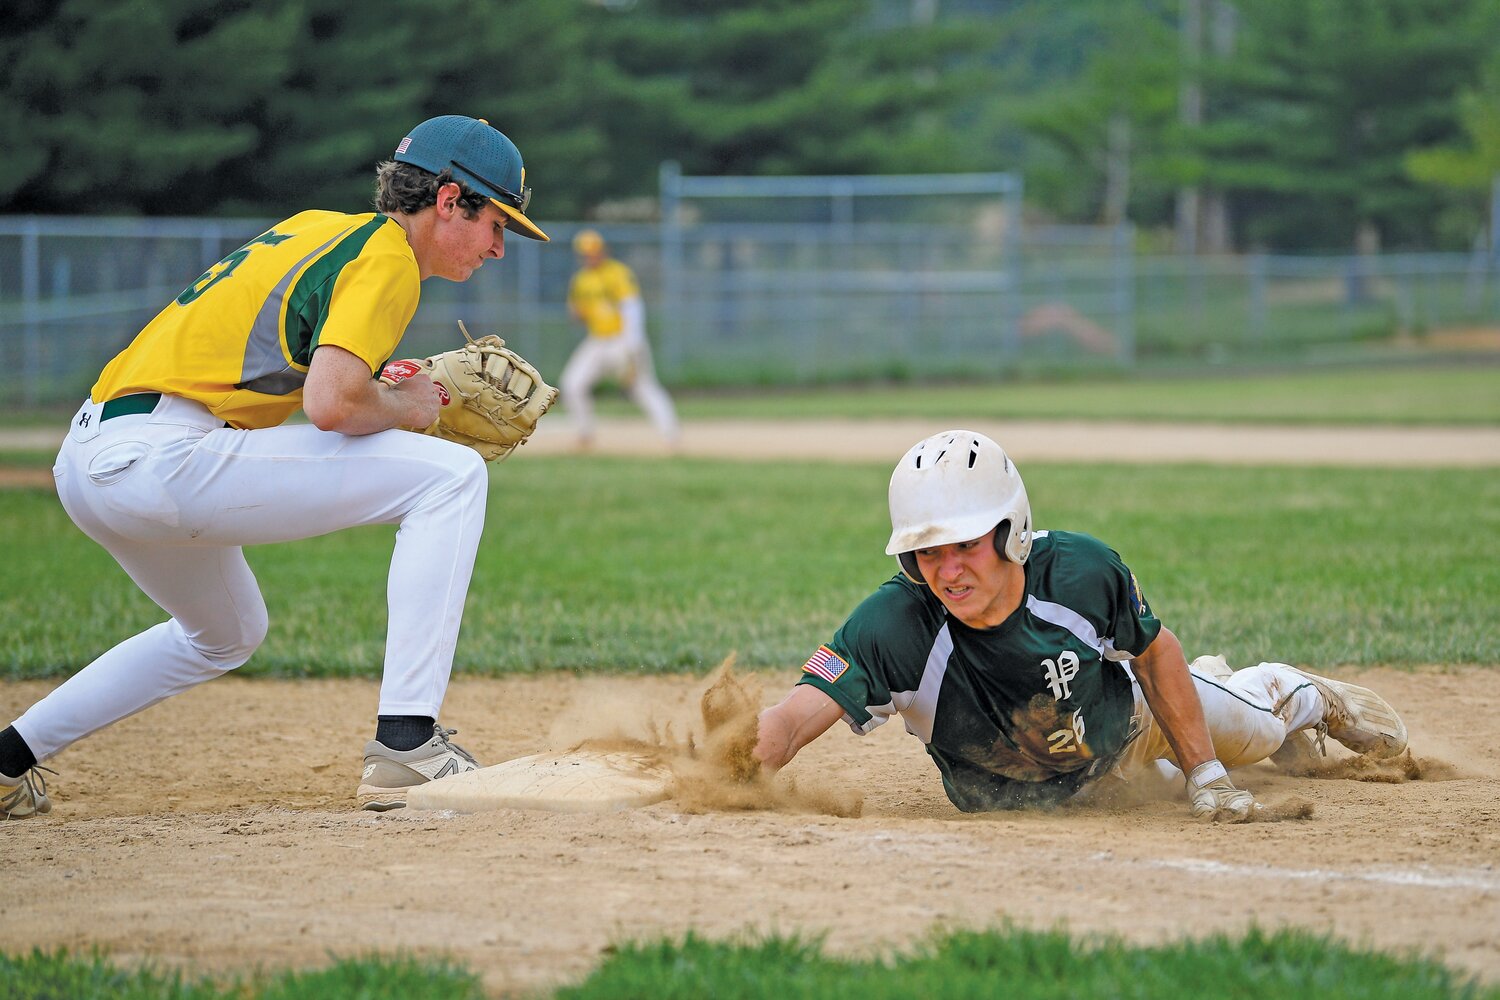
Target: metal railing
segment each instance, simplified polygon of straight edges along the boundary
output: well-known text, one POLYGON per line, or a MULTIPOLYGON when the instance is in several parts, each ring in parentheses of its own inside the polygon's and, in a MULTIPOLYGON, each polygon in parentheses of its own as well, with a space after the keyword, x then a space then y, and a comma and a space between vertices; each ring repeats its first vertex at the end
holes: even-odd
MULTIPOLYGON (((1164 361, 1259 363, 1358 352, 1401 332, 1416 336, 1442 326, 1500 324, 1500 270, 1488 254, 1404 254, 1304 257, 1269 255, 1186 257, 1137 255, 1129 227, 1014 227, 1011 240, 977 223, 843 220, 823 222, 711 222, 596 226, 640 279, 661 376, 675 385, 822 383, 862 378, 973 377, 1037 368, 1121 368, 1164 361)), ((271 225, 275 220, 0 217, 0 362, 13 377, 0 382, 0 407, 68 402, 86 392, 103 364, 209 265, 271 225)), ((498 332, 554 377, 582 333, 568 320, 564 297, 576 263, 567 245, 580 223, 548 222, 552 245, 510 240, 505 261, 489 263, 466 284, 429 280, 401 350, 416 356, 456 343, 460 318, 473 332, 498 332)))

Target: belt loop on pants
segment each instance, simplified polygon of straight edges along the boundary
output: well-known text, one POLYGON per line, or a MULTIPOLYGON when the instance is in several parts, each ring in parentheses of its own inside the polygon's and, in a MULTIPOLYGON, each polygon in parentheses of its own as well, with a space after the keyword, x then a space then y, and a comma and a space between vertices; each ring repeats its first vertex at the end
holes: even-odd
POLYGON ((99 420, 103 422, 120 416, 151 413, 162 398, 162 394, 154 392, 128 394, 102 403, 99 420))

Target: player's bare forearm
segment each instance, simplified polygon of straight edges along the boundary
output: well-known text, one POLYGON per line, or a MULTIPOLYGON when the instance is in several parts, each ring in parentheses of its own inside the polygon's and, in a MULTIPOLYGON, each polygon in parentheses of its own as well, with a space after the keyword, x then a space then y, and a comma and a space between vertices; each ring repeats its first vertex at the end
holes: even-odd
POLYGON ((758 739, 752 754, 765 770, 773 773, 788 764, 802 748, 828 730, 844 713, 842 707, 825 693, 809 685, 796 685, 782 702, 763 711, 759 717, 758 739))
POLYGON ((1184 772, 1191 772, 1194 767, 1216 757, 1200 701, 1179 640, 1164 626, 1155 641, 1133 661, 1134 673, 1150 708, 1184 772))
POLYGON ((355 354, 328 344, 318 348, 313 355, 304 389, 303 407, 309 419, 321 429, 352 435, 370 434, 398 427, 425 428, 436 419, 439 407, 436 390, 429 376, 419 373, 391 386, 373 378, 368 365, 355 354))

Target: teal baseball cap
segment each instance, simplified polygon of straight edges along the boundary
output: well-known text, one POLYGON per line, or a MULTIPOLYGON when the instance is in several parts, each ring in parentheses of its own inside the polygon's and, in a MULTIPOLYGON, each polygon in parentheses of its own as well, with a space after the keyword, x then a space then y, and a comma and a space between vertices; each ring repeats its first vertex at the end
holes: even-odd
POLYGON ((549 237, 526 216, 531 196, 521 155, 513 142, 485 120, 459 115, 446 115, 429 119, 414 127, 398 145, 394 154, 394 161, 411 164, 435 174, 448 170, 466 185, 489 198, 514 223, 510 228, 521 236, 540 241, 550 241, 549 237))

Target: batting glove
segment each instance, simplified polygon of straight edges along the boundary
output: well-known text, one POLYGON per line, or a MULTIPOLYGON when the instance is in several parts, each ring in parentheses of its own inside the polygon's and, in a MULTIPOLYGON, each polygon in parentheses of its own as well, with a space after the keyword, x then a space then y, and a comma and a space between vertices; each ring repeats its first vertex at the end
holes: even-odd
POLYGON ((1187 777, 1187 787, 1191 811, 1194 818, 1204 822, 1224 821, 1231 822, 1245 822, 1262 808, 1250 792, 1237 788, 1228 778, 1226 769, 1216 758, 1197 766, 1187 777))

